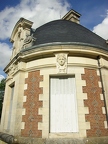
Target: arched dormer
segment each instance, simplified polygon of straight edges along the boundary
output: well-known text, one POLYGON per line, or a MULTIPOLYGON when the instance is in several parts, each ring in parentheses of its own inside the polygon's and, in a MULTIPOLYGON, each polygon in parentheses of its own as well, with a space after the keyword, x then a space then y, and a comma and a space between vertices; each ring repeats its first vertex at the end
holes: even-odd
POLYGON ((12 58, 22 49, 24 42, 25 38, 26 40, 26 35, 30 35, 32 24, 33 26, 33 22, 30 21, 23 18, 20 18, 18 22, 16 24, 13 30, 11 35, 10 42, 13 43, 12 57, 10 58, 12 58))

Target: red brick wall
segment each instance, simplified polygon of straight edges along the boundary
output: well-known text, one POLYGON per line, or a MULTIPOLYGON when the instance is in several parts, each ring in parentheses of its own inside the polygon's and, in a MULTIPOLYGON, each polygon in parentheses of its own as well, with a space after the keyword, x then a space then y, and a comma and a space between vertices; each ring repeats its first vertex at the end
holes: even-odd
POLYGON ((104 136, 108 136, 108 131, 106 128, 105 130, 104 122, 106 119, 106 115, 102 113, 102 107, 104 107, 104 101, 100 99, 100 94, 102 94, 102 89, 99 87, 98 82, 100 81, 100 77, 96 75, 98 74, 97 73, 96 70, 92 69, 85 69, 85 74, 82 75, 82 80, 85 80, 86 82, 86 86, 83 87, 83 92, 86 93, 87 93, 87 98, 89 99, 85 100, 84 101, 84 106, 89 108, 89 114, 86 114, 85 117, 86 121, 91 123, 90 124, 91 129, 87 130, 87 137, 91 137, 104 136))
POLYGON ((39 94, 40 94, 44 93, 42 92, 42 88, 39 87, 39 82, 43 80, 43 76, 40 76, 40 71, 32 71, 34 72, 29 72, 28 74, 28 78, 25 79, 25 84, 27 84, 27 90, 24 91, 24 95, 28 96, 27 97, 26 102, 23 103, 23 109, 24 107, 26 111, 25 115, 22 116, 22 122, 25 122, 25 128, 21 130, 21 135, 27 137, 35 137, 39 138, 42 137, 42 131, 40 130, 38 130, 38 122, 42 122, 42 115, 39 115, 38 112, 39 108, 42 107, 43 104, 42 101, 39 101, 39 94))

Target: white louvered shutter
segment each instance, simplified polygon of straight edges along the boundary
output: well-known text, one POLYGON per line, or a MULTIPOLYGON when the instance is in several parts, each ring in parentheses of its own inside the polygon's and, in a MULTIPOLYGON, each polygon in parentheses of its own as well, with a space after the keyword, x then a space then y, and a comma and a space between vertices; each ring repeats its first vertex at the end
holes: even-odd
POLYGON ((50 83, 50 132, 78 132, 78 125, 77 114, 76 97, 75 79, 74 77, 52 77, 50 83))

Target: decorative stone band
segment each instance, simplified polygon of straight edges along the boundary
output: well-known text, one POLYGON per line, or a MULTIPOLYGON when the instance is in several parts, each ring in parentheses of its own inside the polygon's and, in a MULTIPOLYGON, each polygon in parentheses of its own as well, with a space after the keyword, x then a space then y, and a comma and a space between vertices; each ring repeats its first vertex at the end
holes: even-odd
POLYGON ((27 84, 27 88, 24 92, 24 94, 26 97, 26 102, 23 103, 23 107, 25 110, 25 115, 22 116, 22 122, 26 123, 25 124, 24 127, 25 128, 21 130, 21 136, 28 137, 32 137, 41 138, 42 136, 42 131, 38 129, 38 122, 42 122, 42 115, 39 115, 38 112, 39 108, 42 107, 43 103, 42 101, 39 101, 39 94, 42 94, 43 93, 43 89, 39 87, 40 81, 44 80, 43 79, 43 76, 40 76, 40 71, 33 71, 28 73, 28 78, 25 79, 25 83, 27 84))
POLYGON ((100 76, 97 75, 97 71, 94 69, 86 69, 85 67, 85 74, 82 74, 82 80, 85 80, 86 82, 86 86, 83 86, 83 92, 88 94, 87 95, 88 99, 86 100, 84 100, 84 106, 89 108, 89 114, 86 114, 85 117, 86 121, 89 122, 90 122, 90 126, 91 128, 85 132, 87 132, 87 137, 97 137, 108 136, 108 129, 105 128, 104 121, 106 121, 106 116, 102 111, 102 107, 105 107, 103 99, 102 101, 100 95, 102 94, 102 90, 99 86, 98 82, 100 81, 100 76))

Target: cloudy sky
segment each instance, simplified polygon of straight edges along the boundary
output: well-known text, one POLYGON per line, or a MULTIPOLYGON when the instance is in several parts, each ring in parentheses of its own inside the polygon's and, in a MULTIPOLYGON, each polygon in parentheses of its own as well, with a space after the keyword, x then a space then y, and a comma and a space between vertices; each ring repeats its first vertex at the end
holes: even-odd
POLYGON ((3 70, 9 61, 11 54, 12 45, 9 41, 10 36, 13 28, 15 24, 19 19, 21 17, 23 17, 34 22, 33 27, 34 28, 41 26, 43 24, 52 20, 59 19, 63 16, 71 9, 73 9, 78 12, 82 15, 80 21, 81 25, 82 25, 99 35, 105 39, 108 39, 108 0, 88 0, 90 1, 84 0, 1 0, 0 3, 0 79, 1 79, 6 76, 3 70))

